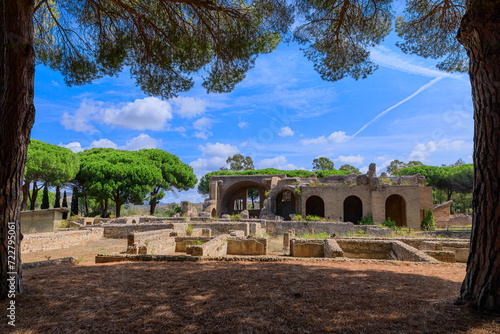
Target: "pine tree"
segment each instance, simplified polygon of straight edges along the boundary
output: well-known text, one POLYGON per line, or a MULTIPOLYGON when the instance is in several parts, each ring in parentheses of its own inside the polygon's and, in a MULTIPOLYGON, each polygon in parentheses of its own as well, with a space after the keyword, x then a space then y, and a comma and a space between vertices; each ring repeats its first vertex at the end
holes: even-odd
POLYGON ((48 188, 46 184, 43 190, 43 194, 42 198, 41 209, 49 209, 50 204, 49 206, 48 188))
POLYGON ((60 186, 56 186, 56 187, 55 199, 54 208, 59 208, 62 206, 60 205, 61 201, 60 186))
MULTIPOLYGON (((62 203, 62 207, 64 208, 68 208, 67 197, 66 190, 64 190, 62 203)), ((68 214, 69 213, 65 212, 62 215, 63 220, 68 218, 68 214)))
POLYGON ((421 223, 421 229, 425 231, 434 231, 436 226, 435 227, 435 223, 432 210, 428 210, 425 215, 421 223))
POLYGON ((78 215, 78 189, 75 187, 73 187, 73 191, 71 205, 71 215, 74 216, 74 215, 78 215))

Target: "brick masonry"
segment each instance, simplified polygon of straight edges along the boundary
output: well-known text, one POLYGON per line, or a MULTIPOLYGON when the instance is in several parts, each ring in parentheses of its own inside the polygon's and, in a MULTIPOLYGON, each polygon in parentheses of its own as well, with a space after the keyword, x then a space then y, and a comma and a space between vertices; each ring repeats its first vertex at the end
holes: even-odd
POLYGON ((21 244, 21 253, 67 248, 85 242, 97 240, 103 237, 104 228, 90 228, 85 230, 78 230, 58 232, 53 232, 30 234, 25 234, 21 244))

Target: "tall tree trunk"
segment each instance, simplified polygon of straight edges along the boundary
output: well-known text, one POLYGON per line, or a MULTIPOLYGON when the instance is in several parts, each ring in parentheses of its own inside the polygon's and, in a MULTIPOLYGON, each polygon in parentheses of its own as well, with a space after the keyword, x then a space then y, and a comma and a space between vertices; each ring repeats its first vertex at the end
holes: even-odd
POLYGON ((158 188, 154 188, 150 195, 150 202, 149 200, 150 208, 150 215, 154 215, 156 206, 158 202, 157 198, 156 200, 156 195, 158 194, 159 190, 158 188))
POLYGON ((30 210, 35 210, 36 205, 36 201, 39 189, 37 186, 37 182, 35 181, 34 180, 32 192, 30 199, 30 210))
POLYGON ((101 217, 104 218, 106 218, 108 209, 109 200, 107 197, 103 202, 103 209, 101 217))
POLYGON ((30 182, 25 182, 25 183, 22 188, 23 189, 23 193, 21 205, 20 211, 25 211, 27 206, 28 200, 29 198, 30 182))
POLYGON ((88 197, 87 195, 84 196, 85 210, 85 216, 88 217, 89 215, 88 197))
POLYGON ((475 308, 487 311, 500 312, 500 198, 498 190, 500 189, 500 40, 500 2, 491 0, 467 1, 466 13, 462 20, 458 36, 459 41, 466 47, 470 62, 469 71, 473 95, 475 128, 474 133, 474 168, 473 219, 470 252, 467 264, 466 276, 463 282, 458 303, 466 303, 475 308))
POLYGON ((116 210, 115 208, 116 218, 119 218, 120 217, 121 205, 122 205, 119 200, 115 200, 116 210))
POLYGON ((9 272, 16 272, 16 290, 22 293, 22 281, 20 245, 22 238, 20 227, 20 204, 26 156, 35 114, 35 108, 33 103, 34 89, 35 56, 33 46, 33 20, 34 0, 1 0, 0 5, 0 298, 6 298, 9 289, 7 280, 13 276, 9 272), (9 249, 9 227, 13 227, 15 231, 15 245, 9 249), (14 261, 8 256, 14 254, 14 261))

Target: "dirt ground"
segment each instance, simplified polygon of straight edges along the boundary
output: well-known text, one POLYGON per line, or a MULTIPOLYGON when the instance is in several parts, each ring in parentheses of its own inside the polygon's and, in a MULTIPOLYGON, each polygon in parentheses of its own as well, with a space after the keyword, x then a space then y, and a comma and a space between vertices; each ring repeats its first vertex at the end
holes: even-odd
MULTIPOLYGON (((7 327, 5 320, 0 323, 0 333, 277 333, 500 333, 500 318, 477 314, 464 307, 454 305, 465 271, 465 264, 424 264, 362 260, 343 262, 294 261, 284 262, 194 262, 126 263, 93 264, 92 256, 99 248, 123 251, 124 240, 104 240, 91 244, 66 249, 62 254, 50 250, 52 259, 65 256, 84 257, 79 263, 25 269, 23 278, 26 291, 16 297, 16 328, 7 327)), ((23 256, 24 261, 46 260, 47 254, 28 253, 23 256)), ((1 301, 0 306, 5 311, 7 304, 1 301)))

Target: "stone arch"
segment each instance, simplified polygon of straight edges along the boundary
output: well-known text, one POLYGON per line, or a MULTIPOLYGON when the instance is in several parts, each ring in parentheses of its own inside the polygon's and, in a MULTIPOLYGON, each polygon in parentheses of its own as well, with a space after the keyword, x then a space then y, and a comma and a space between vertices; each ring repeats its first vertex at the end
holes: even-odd
POLYGON ((344 201, 343 206, 344 222, 351 222, 355 224, 359 222, 363 215, 363 206, 362 201, 359 197, 352 195, 353 196, 348 196, 344 201))
POLYGON ((284 218, 284 220, 291 220, 290 214, 296 214, 296 197, 293 190, 285 189, 280 191, 276 197, 276 215, 280 216, 284 218))
POLYGON ((324 206, 324 202, 322 198, 318 196, 310 196, 306 201, 306 215, 317 216, 324 218, 325 214, 324 215, 325 210, 324 206))
POLYGON ((394 194, 387 197, 385 205, 386 219, 390 218, 397 223, 395 224, 400 227, 407 226, 406 217, 406 204, 404 198, 400 195, 394 194))
POLYGON ((244 210, 248 209, 247 205, 248 191, 250 189, 259 189, 260 193, 259 200, 259 205, 260 209, 256 210, 249 210, 250 217, 259 216, 260 214, 260 210, 262 209, 265 195, 266 188, 261 184, 257 182, 253 181, 242 181, 234 184, 229 187, 224 193, 221 203, 219 214, 236 214, 244 210))

